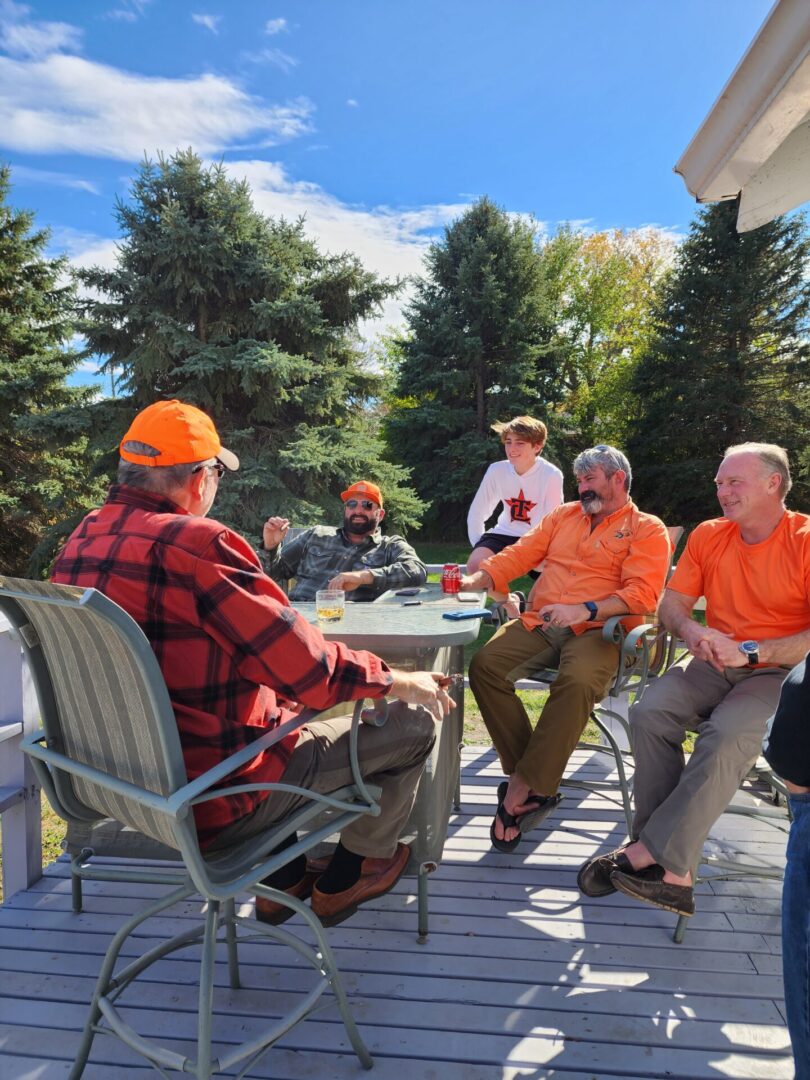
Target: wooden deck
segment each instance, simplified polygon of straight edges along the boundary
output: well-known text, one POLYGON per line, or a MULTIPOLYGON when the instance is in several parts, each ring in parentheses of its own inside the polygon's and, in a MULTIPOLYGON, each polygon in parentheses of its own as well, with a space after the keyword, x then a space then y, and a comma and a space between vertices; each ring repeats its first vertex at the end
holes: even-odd
MULTIPOLYGON (((700 886, 696 913, 681 947, 670 940, 675 917, 619 896, 588 902, 576 890, 575 871, 587 856, 623 838, 620 803, 571 790, 555 815, 511 856, 492 852, 487 838, 500 773, 492 751, 465 750, 461 814, 452 819, 443 865, 431 880, 431 936, 427 946, 415 944, 415 882, 410 879, 330 933, 362 1033, 374 1055, 376 1080, 491 1080, 502 1077, 618 1078, 792 1078, 781 994, 778 885, 761 880, 700 886)), ((46 1080, 67 1075, 95 975, 109 937, 128 913, 157 887, 85 883, 86 913, 72 915, 67 863, 50 866, 41 881, 0 908, 0 1075, 6 1080, 46 1080)), ((230 992, 220 969, 216 1037, 223 1043, 281 1009, 308 985, 309 973, 287 952, 262 943, 242 948, 244 990, 230 992)), ((352 1055, 332 1004, 296 1028, 247 1075, 295 1080, 365 1076, 352 1055)), ((129 991, 134 1025, 143 1033, 164 1035, 181 1045, 193 1032, 196 966, 187 955, 163 961, 129 991)), ((768 826, 726 816, 714 834, 767 861, 783 860, 784 838, 768 826)), ((98 1036, 85 1077, 92 1080, 144 1077, 154 1074, 115 1039, 98 1036)), ((194 905, 184 905, 157 921, 155 935, 177 930, 194 905)), ((577 751, 573 764, 580 778, 603 770, 588 751, 577 751)))

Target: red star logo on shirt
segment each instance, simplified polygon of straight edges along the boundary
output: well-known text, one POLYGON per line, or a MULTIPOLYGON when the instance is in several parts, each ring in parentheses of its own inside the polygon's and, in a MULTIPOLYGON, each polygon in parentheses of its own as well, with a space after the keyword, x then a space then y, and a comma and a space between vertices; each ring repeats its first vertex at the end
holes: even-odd
POLYGON ((530 512, 537 504, 526 498, 522 487, 517 498, 504 500, 510 511, 511 521, 531 524, 530 512))

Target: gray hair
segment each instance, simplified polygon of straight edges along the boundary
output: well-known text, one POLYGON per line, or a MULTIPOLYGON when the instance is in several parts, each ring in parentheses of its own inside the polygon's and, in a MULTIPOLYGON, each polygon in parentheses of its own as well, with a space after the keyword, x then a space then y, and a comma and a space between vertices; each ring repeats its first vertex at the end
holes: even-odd
MULTIPOLYGON (((183 487, 197 467, 199 463, 187 463, 169 466, 148 466, 135 463, 120 457, 117 474, 117 482, 124 485, 161 494, 169 495, 183 487)), ((147 457, 156 457, 162 452, 151 445, 129 439, 123 446, 128 452, 147 457)))
POLYGON ((780 487, 778 493, 781 499, 785 499, 792 487, 788 455, 785 449, 775 444, 752 442, 747 442, 730 446, 725 450, 724 459, 733 454, 746 452, 755 454, 760 460, 768 474, 776 473, 780 475, 780 487))
POLYGON ((609 478, 621 469, 625 474, 624 490, 629 492, 632 478, 631 468, 627 458, 621 451, 614 447, 606 444, 601 444, 584 451, 577 456, 573 464, 573 471, 576 477, 596 467, 600 467, 604 471, 605 477, 609 478))

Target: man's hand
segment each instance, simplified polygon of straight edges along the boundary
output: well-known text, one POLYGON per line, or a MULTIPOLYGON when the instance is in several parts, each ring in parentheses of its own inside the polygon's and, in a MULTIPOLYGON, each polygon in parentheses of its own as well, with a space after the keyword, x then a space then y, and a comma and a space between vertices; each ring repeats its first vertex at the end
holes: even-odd
POLYGON ((431 672, 404 672, 392 669, 393 683, 388 694, 407 703, 421 705, 427 709, 437 721, 441 721, 456 703, 449 695, 448 690, 453 681, 452 676, 431 672))
POLYGON ((557 604, 544 605, 538 612, 543 623, 550 626, 567 627, 588 622, 590 613, 584 604, 557 604))
POLYGON ((269 517, 263 527, 263 544, 266 550, 270 551, 275 549, 281 543, 289 528, 290 523, 288 519, 277 517, 269 517))
POLYGON ((513 620, 519 618, 521 613, 520 608, 521 598, 519 594, 510 592, 504 601, 500 601, 500 606, 509 620, 513 620))
POLYGON ((709 627, 702 626, 691 620, 683 629, 683 640, 692 655, 708 663, 720 672, 726 667, 738 667, 747 665, 747 657, 739 651, 738 644, 731 636, 709 627))
POLYGON ((335 575, 328 583, 326 588, 333 589, 337 589, 349 592, 356 590, 360 586, 373 584, 374 578, 372 572, 368 570, 361 571, 345 572, 335 575))
POLYGON ((486 571, 480 570, 472 574, 462 576, 461 581, 461 591, 478 591, 483 590, 490 591, 493 585, 493 581, 490 575, 486 571))
POLYGON ((708 644, 711 654, 709 662, 716 670, 722 672, 724 668, 749 667, 747 655, 741 652, 739 648, 739 642, 732 637, 712 629, 708 644))

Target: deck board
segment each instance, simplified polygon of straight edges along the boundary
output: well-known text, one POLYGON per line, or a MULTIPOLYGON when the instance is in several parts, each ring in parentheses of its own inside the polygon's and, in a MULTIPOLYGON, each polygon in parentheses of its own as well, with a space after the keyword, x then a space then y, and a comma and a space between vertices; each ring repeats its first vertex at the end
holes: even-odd
MULTIPOLYGON (((374 1057, 377 1080, 509 1080, 513 1077, 639 1080, 718 1077, 786 1080, 793 1075, 784 1020, 780 956, 779 883, 766 880, 706 881, 698 888, 697 910, 682 946, 670 940, 675 917, 619 896, 589 901, 576 890, 576 871, 586 857, 623 839, 621 802, 570 788, 558 811, 510 856, 490 850, 489 830, 500 774, 493 753, 472 748, 464 754, 461 813, 452 818, 443 865, 431 881, 431 935, 427 946, 415 944, 416 905, 413 878, 328 933, 359 1023, 374 1057)), ((69 866, 60 859, 38 882, 0 908, 0 1076, 13 1080, 53 1080, 66 1077, 96 972, 111 934, 134 909, 161 892, 163 887, 129 883, 85 882, 85 912, 71 912, 69 866)), ((217 970, 215 1035, 223 1045, 242 1038, 278 1014, 310 985, 310 971, 288 950, 263 942, 242 948, 244 990, 230 991, 223 966, 217 970)), ((156 963, 127 993, 129 1014, 138 1029, 184 1049, 193 1037, 196 977, 195 949, 156 963)), ((258 1078, 357 1077, 363 1074, 350 1052, 333 1005, 287 1034, 247 1075, 258 1078)), ((784 862, 785 835, 728 815, 714 829, 712 844, 776 866, 784 862)), ((115 1039, 96 1038, 87 1080, 143 1080, 152 1073, 115 1039)), ((162 936, 190 925, 202 905, 189 900, 151 921, 128 943, 123 955, 134 956, 162 936)), ((609 776, 603 758, 578 750, 572 763, 578 779, 609 776)))

